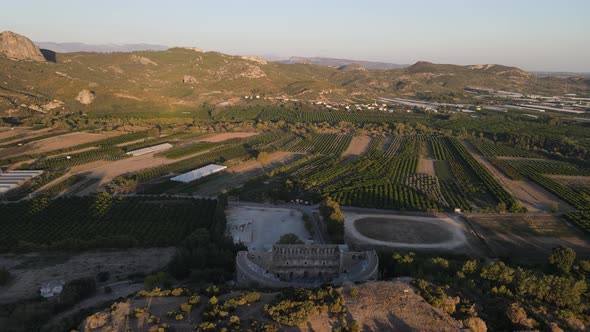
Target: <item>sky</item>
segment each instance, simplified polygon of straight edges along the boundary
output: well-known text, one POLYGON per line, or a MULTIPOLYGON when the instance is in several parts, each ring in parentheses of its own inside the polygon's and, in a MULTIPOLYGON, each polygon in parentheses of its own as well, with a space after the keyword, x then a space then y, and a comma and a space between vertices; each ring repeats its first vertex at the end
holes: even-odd
POLYGON ((103 0, 98 1, 78 0, 21 0, 3 2, 0 14, 0 30, 10 30, 24 35, 35 41, 64 42, 79 42, 91 44, 122 43, 147 43, 171 46, 189 46, 232 54, 271 56, 277 58, 287 58, 291 56, 320 56, 410 64, 420 60, 438 63, 469 64, 492 63, 516 66, 526 70, 590 72, 590 0, 469 0, 356 0, 300 0, 294 1, 240 0, 194 1, 184 0, 103 0))

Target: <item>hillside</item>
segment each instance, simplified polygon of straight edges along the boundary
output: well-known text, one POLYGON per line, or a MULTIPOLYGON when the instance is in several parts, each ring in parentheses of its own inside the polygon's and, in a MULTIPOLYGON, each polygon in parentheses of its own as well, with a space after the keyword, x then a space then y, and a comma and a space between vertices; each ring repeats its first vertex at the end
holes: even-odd
POLYGON ((292 57, 287 60, 282 62, 287 63, 293 64, 297 63, 312 64, 333 67, 338 67, 352 65, 358 65, 368 70, 387 70, 406 67, 407 65, 398 64, 382 62, 368 61, 357 60, 343 59, 332 58, 318 57, 292 57))
MULTIPOLYGON (((291 309, 291 316, 284 312, 281 316, 271 317, 265 310, 265 305, 274 305, 289 293, 289 289, 283 292, 265 293, 249 293, 248 297, 254 298, 253 294, 259 295, 259 300, 240 304, 240 293, 233 293, 217 296, 221 309, 230 313, 232 317, 228 323, 226 316, 207 318, 216 309, 208 296, 190 297, 186 295, 146 297, 138 296, 112 305, 109 310, 96 313, 85 319, 77 330, 84 331, 125 331, 125 327, 134 331, 153 331, 158 327, 179 330, 188 330, 193 326, 197 326, 196 331, 215 330, 224 327, 228 327, 235 331, 328 331, 344 323, 334 312, 335 306, 330 305, 319 313, 315 312, 305 315, 297 313, 297 306, 291 309), (186 311, 178 310, 183 303, 196 302, 196 297, 200 301, 186 311), (286 323, 287 317, 291 320, 304 318, 300 324, 286 323), (181 316, 167 314, 176 310, 181 316), (237 302, 235 307, 227 304, 237 302), (276 321, 277 317, 283 324, 276 321)), ((443 311, 426 303, 408 282, 401 280, 387 282, 375 282, 336 290, 338 296, 342 296, 343 302, 336 301, 338 307, 344 307, 346 324, 351 327, 353 323, 364 331, 456 331, 462 327, 462 323, 452 318, 443 311), (351 297, 351 288, 355 294, 351 297)))
POLYGON ((54 52, 61 53, 88 52, 96 52, 103 53, 120 52, 151 51, 165 50, 169 48, 163 45, 147 44, 140 43, 138 44, 96 44, 74 43, 41 42, 34 42, 40 48, 50 50, 54 52))
POLYGON ((45 60, 39 49, 27 38, 10 31, 4 31, 0 33, 0 54, 2 54, 8 58, 14 60, 44 61, 45 60))
POLYGON ((418 94, 451 95, 458 100, 467 97, 464 87, 471 86, 550 95, 564 93, 567 85, 570 92, 584 94, 590 93, 590 81, 582 79, 540 78, 516 68, 497 65, 458 66, 419 62, 406 68, 376 71, 364 70, 361 64, 346 65, 335 68, 310 64, 289 64, 269 62, 258 58, 235 56, 189 48, 174 48, 163 51, 147 51, 123 53, 56 53, 52 61, 15 61, 16 58, 38 57, 38 49, 31 47, 23 36, 17 46, 4 47, 0 60, 0 112, 7 116, 25 112, 47 112, 53 109, 68 112, 88 112, 99 111, 111 114, 131 110, 147 112, 189 111, 206 103, 232 105, 239 103, 244 95, 258 95, 272 100, 286 98, 309 100, 345 101, 351 98, 369 100, 380 97, 414 96, 418 94), (92 93, 95 98, 92 103, 82 104, 75 99, 81 94, 92 93), (27 49, 26 56, 14 57, 14 51, 27 49))

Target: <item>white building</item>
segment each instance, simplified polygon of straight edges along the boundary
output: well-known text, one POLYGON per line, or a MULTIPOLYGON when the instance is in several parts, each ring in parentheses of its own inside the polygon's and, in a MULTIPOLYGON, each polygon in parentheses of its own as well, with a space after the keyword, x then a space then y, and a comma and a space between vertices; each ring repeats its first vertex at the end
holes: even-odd
POLYGON ((187 183, 222 171, 228 168, 227 166, 212 164, 205 166, 183 174, 179 175, 170 179, 173 181, 187 183))
POLYGON ((134 156, 139 156, 144 155, 149 153, 153 153, 161 151, 167 150, 173 147, 171 144, 167 143, 163 143, 163 144, 156 145, 128 152, 126 154, 134 156))

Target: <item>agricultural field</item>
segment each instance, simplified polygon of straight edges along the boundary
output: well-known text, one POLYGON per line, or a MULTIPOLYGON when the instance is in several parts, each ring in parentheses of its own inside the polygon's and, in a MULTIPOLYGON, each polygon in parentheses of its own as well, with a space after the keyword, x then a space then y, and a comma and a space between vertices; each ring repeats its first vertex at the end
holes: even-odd
POLYGON ((563 184, 560 178, 561 176, 572 177, 583 177, 589 175, 589 170, 567 162, 554 160, 506 160, 505 162, 525 177, 533 181, 565 202, 575 208, 581 210, 590 210, 590 197, 587 193, 587 187, 583 186, 572 186, 567 183, 563 184))
POLYGON ((0 222, 0 252, 8 252, 18 250, 26 250, 82 248, 134 247, 147 245, 152 246, 166 246, 175 245, 197 228, 215 228, 217 201, 202 199, 184 199, 136 197, 132 198, 114 197, 104 194, 80 198, 61 198, 53 200, 46 198, 36 198, 32 200, 0 205, 0 215, 4 216, 0 222))
POLYGON ((352 139, 351 135, 325 134, 316 134, 305 137, 289 148, 289 151, 300 153, 315 153, 340 156, 348 147, 352 139))
MULTIPOLYGON (((216 186, 244 199, 261 202, 302 200, 317 203, 324 197, 331 196, 343 206, 416 211, 454 211, 457 207, 463 211, 503 211, 516 212, 526 208, 532 211, 548 211, 554 200, 563 211, 584 205, 583 199, 573 197, 575 193, 583 193, 583 189, 557 188, 557 192, 572 191, 554 195, 530 193, 546 193, 546 187, 539 181, 539 187, 531 187, 533 176, 527 173, 554 169, 553 174, 570 174, 584 169, 566 162, 537 158, 535 153, 483 139, 469 139, 476 149, 470 152, 461 140, 451 137, 432 135, 358 135, 329 132, 320 132, 303 135, 283 130, 242 131, 201 134, 176 129, 157 136, 147 131, 138 131, 50 151, 38 156, 27 167, 44 170, 55 176, 20 193, 17 200, 43 187, 42 195, 57 195, 73 186, 78 187, 76 174, 86 173, 89 178, 99 180, 77 191, 79 195, 90 194, 104 188, 113 193, 163 193, 196 194, 212 197, 223 190, 212 188, 216 186), (169 183, 171 177, 213 163, 221 163, 230 167, 230 172, 185 185, 169 183), (269 167, 248 170, 248 164, 256 163, 259 154, 272 154, 278 152, 295 153, 303 157, 286 159, 269 167), (174 148, 163 152, 132 158, 125 152, 162 143, 172 143, 174 148), (478 153, 489 157, 490 166, 483 159, 476 159, 478 153), (532 201, 542 202, 537 206, 532 201), (515 181, 523 182, 514 186, 515 181)), ((303 113, 310 121, 315 121, 311 113, 303 113)))
POLYGON ((515 159, 513 160, 506 160, 504 161, 518 171, 524 174, 535 173, 546 175, 555 175, 578 176, 590 176, 590 168, 583 168, 567 162, 555 160, 542 159, 536 160, 521 160, 515 159))
POLYGON ((541 158, 539 155, 529 151, 520 149, 501 143, 495 143, 492 141, 485 139, 470 139, 469 142, 479 150, 481 154, 487 158, 503 157, 526 158, 541 158))
POLYGON ((590 240, 575 227, 566 223, 560 217, 547 215, 506 215, 502 216, 476 216, 468 217, 469 223, 486 244, 490 251, 490 257, 508 257, 515 259, 542 261, 550 254, 552 249, 560 245, 566 245, 572 248, 582 257, 590 257, 590 240))

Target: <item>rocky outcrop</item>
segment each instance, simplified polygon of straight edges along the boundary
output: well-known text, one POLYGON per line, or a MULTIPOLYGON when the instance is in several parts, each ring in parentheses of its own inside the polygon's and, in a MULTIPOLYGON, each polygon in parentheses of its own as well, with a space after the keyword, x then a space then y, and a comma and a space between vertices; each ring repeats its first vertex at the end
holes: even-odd
POLYGON ((109 321, 110 321, 111 317, 110 313, 106 312, 99 312, 87 318, 85 326, 85 330, 92 330, 104 327, 109 321))
POLYGON ((131 60, 136 63, 144 65, 150 65, 157 66, 158 64, 150 59, 142 56, 136 55, 131 55, 131 60))
POLYGON ((28 109, 42 113, 46 113, 46 112, 64 105, 64 102, 60 100, 54 100, 49 102, 42 105, 32 104, 27 106, 28 109))
POLYGON ((194 84, 198 83, 197 79, 194 77, 190 75, 184 75, 183 79, 183 83, 188 84, 194 84))
POLYGON ((84 89, 77 95, 76 100, 81 103, 85 105, 88 105, 92 103, 96 97, 95 93, 86 89, 84 89))
POLYGON ((546 329, 546 331, 551 332, 564 332, 564 330, 559 327, 556 323, 552 322, 553 323, 550 323, 546 329))
POLYGON ((245 60, 252 61, 261 64, 266 65, 267 63, 267 61, 259 57, 253 56, 242 56, 241 58, 245 60))
POLYGON ((10 31, 5 31, 0 34, 0 53, 13 60, 26 60, 43 62, 45 59, 39 48, 35 46, 31 40, 23 36, 10 31))
POLYGON ((477 317, 469 317, 463 321, 464 327, 473 332, 487 332, 487 328, 486 324, 481 318, 477 317))

